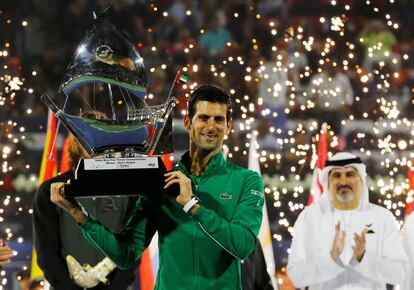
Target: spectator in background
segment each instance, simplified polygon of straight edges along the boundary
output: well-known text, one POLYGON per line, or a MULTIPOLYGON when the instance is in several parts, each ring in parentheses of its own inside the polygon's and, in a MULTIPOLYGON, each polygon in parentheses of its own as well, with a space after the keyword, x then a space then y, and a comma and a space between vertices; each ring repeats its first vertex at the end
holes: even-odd
POLYGON ((212 15, 207 24, 207 28, 205 32, 200 36, 199 41, 199 45, 206 51, 209 56, 215 56, 219 55, 225 51, 227 43, 232 41, 232 37, 230 33, 225 26, 220 24, 218 17, 214 15, 212 15))
POLYGON ((261 15, 266 16, 283 17, 284 19, 287 15, 287 11, 286 2, 288 1, 280 0, 265 0, 261 1, 258 1, 258 11, 261 15))
POLYGON ((341 135, 341 121, 350 114, 350 108, 353 103, 354 97, 353 89, 349 78, 346 74, 339 71, 337 63, 331 60, 330 62, 325 63, 321 72, 317 73, 312 77, 309 85, 308 94, 315 103, 314 113, 316 118, 322 122, 327 122, 336 135, 341 135))
POLYGON ((60 4, 65 6, 65 13, 62 13, 62 17, 60 20, 62 27, 62 32, 65 36, 65 41, 69 46, 71 51, 76 47, 78 42, 91 25, 93 22, 93 16, 92 11, 96 9, 95 1, 81 0, 73 0, 71 1, 65 1, 60 4))
POLYGON ((192 32, 197 30, 198 26, 196 19, 197 9, 197 5, 192 4, 195 1, 187 0, 179 0, 173 2, 169 8, 168 12, 171 17, 175 18, 182 28, 188 30, 192 32))
POLYGON ((381 20, 373 20, 367 23, 364 28, 357 37, 357 41, 364 49, 364 58, 363 67, 368 71, 370 71, 381 62, 388 64, 394 70, 398 70, 401 64, 400 55, 392 51, 397 43, 397 40, 395 36, 385 25, 381 20))
POLYGON ((278 143, 278 140, 275 133, 273 133, 271 129, 272 128, 272 124, 269 119, 262 118, 258 118, 256 121, 257 125, 257 129, 258 133, 257 138, 257 142, 259 146, 259 150, 266 150, 273 153, 279 150, 281 150, 282 145, 278 143))
POLYGON ((288 54, 285 49, 281 49, 276 52, 272 52, 265 63, 259 67, 256 74, 259 78, 258 89, 258 96, 259 100, 258 103, 261 104, 261 117, 267 119, 277 130, 276 132, 281 136, 283 136, 285 127, 286 120, 285 109, 287 104, 288 94, 288 82, 290 78, 288 67, 288 54))
POLYGON ((165 99, 168 93, 169 87, 164 84, 168 83, 166 71, 161 69, 157 69, 153 72, 152 77, 149 81, 149 85, 148 85, 151 89, 151 93, 158 97, 158 99, 165 99))
POLYGON ((289 43, 288 50, 288 63, 290 70, 290 74, 292 82, 296 92, 301 92, 304 88, 302 78, 299 76, 304 73, 306 68, 308 65, 308 57, 305 52, 303 45, 301 45, 299 41, 293 40, 289 43))

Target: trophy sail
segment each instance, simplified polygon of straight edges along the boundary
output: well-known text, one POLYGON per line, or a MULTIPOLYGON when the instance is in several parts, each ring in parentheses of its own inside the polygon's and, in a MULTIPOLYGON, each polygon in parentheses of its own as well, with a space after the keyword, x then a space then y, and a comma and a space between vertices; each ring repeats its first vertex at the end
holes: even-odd
MULTIPOLYGON (((111 18, 111 12, 108 8, 95 21, 92 28, 87 32, 78 47, 68 67, 60 88, 60 97, 64 98, 63 107, 59 107, 47 96, 42 96, 42 100, 56 115, 60 123, 68 129, 75 137, 92 158, 105 153, 107 158, 118 152, 123 156, 145 158, 153 158, 149 156, 169 153, 173 152, 172 127, 172 110, 175 104, 175 88, 184 77, 178 73, 164 104, 149 106, 145 103, 147 80, 143 59, 127 36, 118 29, 111 18), (92 119, 82 118, 78 113, 83 110, 91 110, 100 112, 111 118, 92 119), (88 104, 86 108, 79 108, 80 103, 88 104)), ((135 168, 133 164, 147 164, 148 162, 123 158, 115 158, 102 163, 99 169, 84 165, 92 162, 81 160, 77 169, 77 178, 71 181, 66 191, 69 196, 86 196, 132 194, 142 194, 134 187, 125 187, 133 189, 126 192, 113 189, 107 183, 122 183, 128 180, 136 182, 139 178, 162 184, 165 167, 156 162, 158 168, 135 168), (93 193, 88 183, 95 183, 93 193), (131 164, 123 168, 123 164, 131 164)))
POLYGON ((89 83, 99 82, 121 87, 140 99, 145 98, 147 82, 143 60, 137 50, 127 36, 118 29, 112 21, 111 10, 108 9, 97 18, 93 26, 85 35, 78 47, 64 77, 61 85, 61 89, 65 95, 68 95, 82 84, 89 83))

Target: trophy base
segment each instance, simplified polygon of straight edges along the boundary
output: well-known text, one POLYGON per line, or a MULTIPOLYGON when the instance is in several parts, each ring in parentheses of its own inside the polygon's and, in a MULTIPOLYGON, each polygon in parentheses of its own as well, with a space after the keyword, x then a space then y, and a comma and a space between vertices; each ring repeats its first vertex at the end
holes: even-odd
POLYGON ((175 186, 167 190, 163 188, 165 184, 165 179, 164 175, 167 171, 160 156, 156 157, 120 158, 86 159, 80 160, 75 173, 75 178, 70 180, 64 187, 64 198, 84 197, 144 195, 159 195, 164 194, 172 197, 179 195, 179 187, 175 186))

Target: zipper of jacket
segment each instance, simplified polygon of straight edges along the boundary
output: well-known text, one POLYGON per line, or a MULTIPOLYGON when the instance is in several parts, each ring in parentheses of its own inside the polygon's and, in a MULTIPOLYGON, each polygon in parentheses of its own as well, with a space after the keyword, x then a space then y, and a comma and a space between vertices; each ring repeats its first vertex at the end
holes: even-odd
POLYGON ((195 287, 194 289, 198 290, 198 265, 197 261, 198 257, 197 252, 197 241, 196 230, 197 230, 196 226, 194 226, 193 231, 193 250, 194 256, 193 254, 194 274, 194 281, 195 287))
MULTIPOLYGON (((185 167, 186 166, 180 166, 177 168, 181 169, 184 174, 188 177, 189 177, 192 182, 193 186, 192 185, 193 193, 194 195, 202 201, 199 197, 198 194, 198 189, 200 185, 206 176, 208 176, 207 172, 204 173, 198 181, 189 173, 185 167)), ((195 229, 193 233, 193 238, 194 252, 195 274, 196 288, 194 289, 198 289, 198 266, 197 262, 196 241, 196 226, 195 229)), ((207 232, 207 230, 202 226, 200 222, 198 222, 198 224, 205 233, 208 236, 223 249, 236 259, 240 261, 244 260, 243 259, 234 254, 229 250, 223 246, 223 245, 207 232)), ((238 276, 241 277, 241 275, 238 276)))
MULTIPOLYGON (((194 274, 195 290, 198 290, 198 264, 197 245, 197 227, 198 226, 194 225, 193 232, 193 250, 194 256, 193 260, 194 266, 194 274)), ((198 194, 198 184, 196 181, 194 185, 194 190, 193 194, 197 196, 198 194)))
POLYGON ((207 235, 223 249, 228 252, 228 253, 234 257, 239 260, 241 260, 243 259, 239 257, 226 248, 218 241, 212 236, 208 233, 206 229, 200 224, 202 223, 198 223, 198 224, 202 229, 205 233, 207 235))
MULTIPOLYGON (((223 249, 231 255, 237 259, 241 261, 243 260, 243 259, 239 257, 226 248, 218 241, 212 236, 208 233, 206 229, 204 228, 200 222, 198 222, 198 224, 207 236, 208 236, 223 249)), ((197 185, 196 183, 196 189, 198 192, 198 188, 199 186, 202 182, 206 176, 206 174, 204 174, 200 179, 198 183, 197 185)))

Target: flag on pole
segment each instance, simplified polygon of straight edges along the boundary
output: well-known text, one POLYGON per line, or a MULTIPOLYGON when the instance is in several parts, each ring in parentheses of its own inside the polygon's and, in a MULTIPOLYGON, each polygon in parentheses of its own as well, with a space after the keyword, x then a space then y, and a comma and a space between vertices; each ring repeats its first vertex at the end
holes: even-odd
POLYGON ((320 176, 321 172, 324 167, 325 162, 328 158, 328 146, 327 137, 328 133, 327 128, 327 124, 323 122, 322 126, 321 131, 319 135, 319 141, 317 149, 317 155, 318 155, 312 178, 311 190, 310 194, 308 198, 308 205, 312 204, 312 202, 316 202, 323 192, 323 187, 320 181, 320 176))
POLYGON ((188 80, 188 76, 179 72, 176 77, 175 81, 176 83, 180 83, 185 84, 188 80))
MULTIPOLYGON (((156 279, 159 266, 158 238, 158 233, 156 232, 149 246, 143 253, 141 258, 141 262, 139 266, 140 284, 140 290, 150 290, 154 289, 156 279)), ((171 154, 166 154, 161 157, 167 170, 171 170, 173 166, 171 159, 171 154)))
POLYGON ((55 143, 54 145, 55 140, 54 140, 56 133, 56 118, 53 112, 49 108, 48 113, 47 129, 46 133, 45 144, 43 152, 42 159, 41 167, 38 181, 39 185, 45 181, 57 175, 57 153, 55 143))
POLYGON ((408 186, 409 184, 407 196, 406 198, 405 215, 406 219, 409 216, 413 209, 414 203, 414 165, 412 160, 411 162, 409 162, 407 177, 408 177, 408 186))
MULTIPOLYGON (((259 240, 261 244, 266 263, 267 269, 273 285, 274 289, 277 290, 278 286, 277 281, 275 277, 275 265, 273 248, 268 216, 267 209, 266 200, 264 200, 263 211, 263 215, 261 227, 259 233, 259 240)), ((259 162, 259 157, 256 149, 257 143, 257 131, 252 131, 250 141, 249 147, 248 166, 249 169, 255 171, 261 175, 260 165, 259 162)))
MULTIPOLYGON (((49 179, 57 175, 57 155, 56 148, 54 145, 54 140, 56 133, 56 118, 54 114, 51 110, 48 110, 47 130, 46 133, 45 144, 43 152, 42 161, 39 176, 38 183, 39 185, 48 179, 49 179)), ((31 270, 31 274, 30 276, 31 280, 41 278, 44 276, 43 272, 40 268, 37 263, 37 255, 35 250, 33 247, 32 253, 31 270)))

